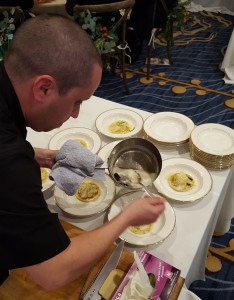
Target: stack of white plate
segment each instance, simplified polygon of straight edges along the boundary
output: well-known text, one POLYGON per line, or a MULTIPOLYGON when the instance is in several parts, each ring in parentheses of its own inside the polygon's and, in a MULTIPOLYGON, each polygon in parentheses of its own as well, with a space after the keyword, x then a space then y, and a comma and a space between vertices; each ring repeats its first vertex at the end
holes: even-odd
POLYGON ((186 116, 182 114, 173 112, 160 112, 152 115, 145 120, 143 127, 144 133, 147 139, 151 140, 151 141, 163 146, 178 146, 189 142, 190 135, 195 126, 192 120, 186 116))
POLYGON ((207 168, 215 170, 220 170, 230 168, 234 163, 234 130, 224 125, 211 123, 208 123, 197 126, 192 132, 189 144, 190 148, 190 155, 192 159, 198 162, 207 168))

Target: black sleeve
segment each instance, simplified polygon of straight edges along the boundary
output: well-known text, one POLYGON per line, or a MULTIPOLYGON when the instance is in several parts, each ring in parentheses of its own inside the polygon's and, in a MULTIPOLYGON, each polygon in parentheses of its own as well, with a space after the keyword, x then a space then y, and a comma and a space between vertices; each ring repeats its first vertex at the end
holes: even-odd
POLYGON ((0 150, 0 167, 1 173, 0 188, 1 192, 0 211, 0 237, 1 243, 0 252, 1 262, 0 269, 6 270, 23 267, 39 263, 51 258, 66 249, 70 242, 70 240, 63 229, 59 221, 57 214, 52 214, 49 210, 46 202, 43 197, 42 191, 40 169, 38 164, 34 159, 34 151, 30 144, 20 137, 14 138, 14 134, 8 134, 7 143, 2 139, 0 150))

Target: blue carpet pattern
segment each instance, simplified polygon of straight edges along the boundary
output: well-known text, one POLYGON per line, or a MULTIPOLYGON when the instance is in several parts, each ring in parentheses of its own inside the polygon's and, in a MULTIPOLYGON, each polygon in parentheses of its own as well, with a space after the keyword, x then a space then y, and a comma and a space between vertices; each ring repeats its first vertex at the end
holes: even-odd
MULTIPOLYGON (((194 88, 189 88, 183 95, 176 95, 171 92, 171 88, 178 84, 168 81, 166 85, 160 87, 156 78, 151 84, 145 85, 138 82, 141 75, 134 75, 134 77, 128 80, 130 91, 130 95, 126 95, 124 89, 121 78, 111 74, 103 74, 103 78, 100 86, 96 92, 95 95, 109 100, 154 113, 165 111, 172 111, 184 114, 191 118, 196 124, 209 123, 219 123, 234 128, 234 109, 227 108, 224 104, 224 101, 232 98, 232 92, 234 89, 234 85, 226 85, 222 79, 225 74, 219 70, 219 66, 222 62, 226 47, 229 41, 233 28, 234 20, 234 16, 226 15, 221 16, 231 24, 227 26, 215 19, 196 13, 195 15, 202 23, 209 24, 209 28, 192 36, 177 36, 174 41, 179 40, 187 41, 194 37, 194 41, 186 45, 175 45, 172 49, 173 64, 169 66, 162 65, 152 66, 151 73, 156 75, 162 72, 165 73, 165 77, 177 81, 188 83, 193 79, 199 79, 202 86, 210 89, 229 94, 230 96, 210 92, 203 96, 197 96, 194 88), (209 41, 196 41, 196 38, 208 39, 210 36, 216 34, 216 37, 209 41)), ((137 62, 129 67, 136 70, 142 70, 145 66, 146 51, 144 46, 142 53, 137 62)), ((162 58, 167 57, 166 46, 156 45, 152 56, 162 58)), ((195 25, 195 29, 200 26, 195 25)))
MULTIPOLYGON (((233 30, 234 16, 226 15, 214 14, 214 16, 221 17, 230 23, 227 25, 215 18, 197 13, 192 14, 202 22, 200 23, 209 25, 207 29, 191 36, 182 35, 175 38, 175 41, 180 40, 187 41, 194 37, 194 41, 184 45, 175 45, 172 49, 173 64, 169 66, 162 65, 152 66, 151 71, 156 77, 152 83, 147 85, 139 83, 139 79, 143 75, 134 75, 134 77, 128 80, 130 91, 130 95, 125 95, 122 79, 117 76, 110 74, 104 74, 100 86, 96 92, 95 95, 109 100, 153 113, 165 111, 179 112, 186 115, 192 119, 195 124, 212 123, 219 123, 234 128, 234 109, 227 108, 223 101, 233 98, 234 85, 225 84, 222 79, 224 75, 220 70, 219 67, 222 62, 224 54, 233 30), (188 83, 193 79, 199 79, 202 86, 218 92, 209 92, 203 96, 197 96, 195 93, 196 88, 188 88, 184 94, 176 95, 171 91, 173 86, 188 83), (182 84, 178 84, 168 80, 166 84, 162 86, 157 83, 161 80, 156 76, 161 72, 165 73, 165 77, 169 79, 181 82, 182 84), (204 40, 210 38, 213 34, 215 37, 209 41, 204 40), (195 40, 201 37, 201 41, 195 40)), ((229 300, 234 299, 234 264, 222 259, 222 270, 216 273, 206 273, 206 281, 195 281, 189 288, 203 300, 229 300)), ((212 242, 212 246, 219 247, 228 247, 228 242, 234 235, 234 217, 230 231, 221 237, 213 237, 212 242)), ((145 66, 146 52, 143 47, 143 51, 139 58, 130 68, 137 70, 142 70, 145 66)), ((165 46, 156 45, 152 56, 162 58, 167 57, 166 48, 165 46)), ((200 27, 195 24, 195 28, 200 27)))
MULTIPOLYGON (((203 300, 230 300, 234 299, 234 264, 229 261, 221 258, 222 268, 219 272, 215 273, 206 272, 206 277, 205 281, 194 281, 190 287, 190 290, 200 297, 203 300)), ((234 219, 233 217, 231 226, 228 232, 224 236, 218 237, 213 237, 212 239, 211 246, 215 247, 220 248, 228 247, 230 240, 234 238, 234 219)), ((229 254, 234 255, 233 251, 228 253, 229 254)))

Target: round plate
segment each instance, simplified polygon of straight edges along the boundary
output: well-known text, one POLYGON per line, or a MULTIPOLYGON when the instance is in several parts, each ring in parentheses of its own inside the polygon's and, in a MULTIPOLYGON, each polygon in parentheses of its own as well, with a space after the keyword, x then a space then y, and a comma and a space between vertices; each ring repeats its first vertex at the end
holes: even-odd
POLYGON ((206 123, 208 124, 203 124, 198 126, 192 131, 191 135, 191 139, 194 145, 201 150, 207 153, 214 155, 230 155, 234 153, 234 130, 224 125, 211 123, 206 123))
POLYGON ((139 133, 142 129, 143 124, 143 120, 141 116, 137 113, 131 110, 125 109, 113 109, 106 111, 97 117, 96 122, 96 126, 97 130, 105 136, 108 137, 116 139, 123 139, 134 136, 135 135, 139 133), (124 121, 128 123, 130 125, 132 129, 131 131, 127 133, 115 134, 110 132, 108 128, 112 123, 116 122, 117 121, 124 121))
POLYGON ((106 210, 111 204, 115 195, 115 185, 112 179, 106 174, 106 181, 99 181, 88 178, 86 180, 92 181, 98 184, 101 190, 101 194, 97 200, 90 202, 83 202, 77 199, 75 195, 71 196, 66 195, 62 190, 55 186, 55 190, 54 194, 56 203, 60 209, 69 214, 73 216, 82 217, 89 217, 102 212, 106 210))
POLYGON ((68 128, 58 132, 52 137, 49 143, 49 149, 56 150, 60 149, 61 147, 66 141, 71 139, 80 141, 84 143, 85 147, 95 154, 97 153, 101 146, 101 140, 98 134, 90 129, 86 128, 78 127, 71 127, 73 128, 68 128))
POLYGON ((173 200, 188 202, 194 201, 202 198, 209 193, 212 187, 212 178, 210 174, 206 168, 200 164, 194 161, 188 159, 182 158, 172 158, 163 161, 162 165, 162 169, 160 174, 157 179, 153 183, 156 188, 158 192, 173 200), (176 191, 171 188, 168 182, 168 177, 173 174, 181 171, 189 175, 193 178, 195 183, 193 189, 183 192, 176 191))
MULTIPOLYGON (((174 229, 176 220, 174 211, 170 204, 165 200, 165 209, 163 213, 159 217, 153 225, 153 229, 148 233, 143 235, 135 234, 127 228, 119 237, 124 240, 128 243, 133 245, 142 246, 147 246, 159 243, 166 239, 174 229)), ((136 192, 131 192, 123 195, 115 201, 112 205, 108 214, 108 219, 110 220, 112 219, 125 208, 128 204, 136 199, 144 197, 145 195, 144 191, 138 191, 136 192)))
POLYGON ((143 126, 144 131, 148 136, 154 140, 161 142, 168 143, 178 143, 183 142, 189 139, 191 132, 194 128, 194 124, 192 120, 184 115, 178 113, 172 112, 161 112, 152 115, 146 119, 143 126))

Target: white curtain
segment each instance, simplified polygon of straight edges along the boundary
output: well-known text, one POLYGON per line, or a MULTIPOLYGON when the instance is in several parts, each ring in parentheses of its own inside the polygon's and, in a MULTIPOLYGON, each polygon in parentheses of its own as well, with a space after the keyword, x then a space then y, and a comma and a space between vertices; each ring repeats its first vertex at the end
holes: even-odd
POLYGON ((214 12, 221 12, 219 13, 234 15, 234 1, 232 0, 193 0, 191 4, 191 8, 188 10, 193 11, 199 11, 204 10, 214 12))

